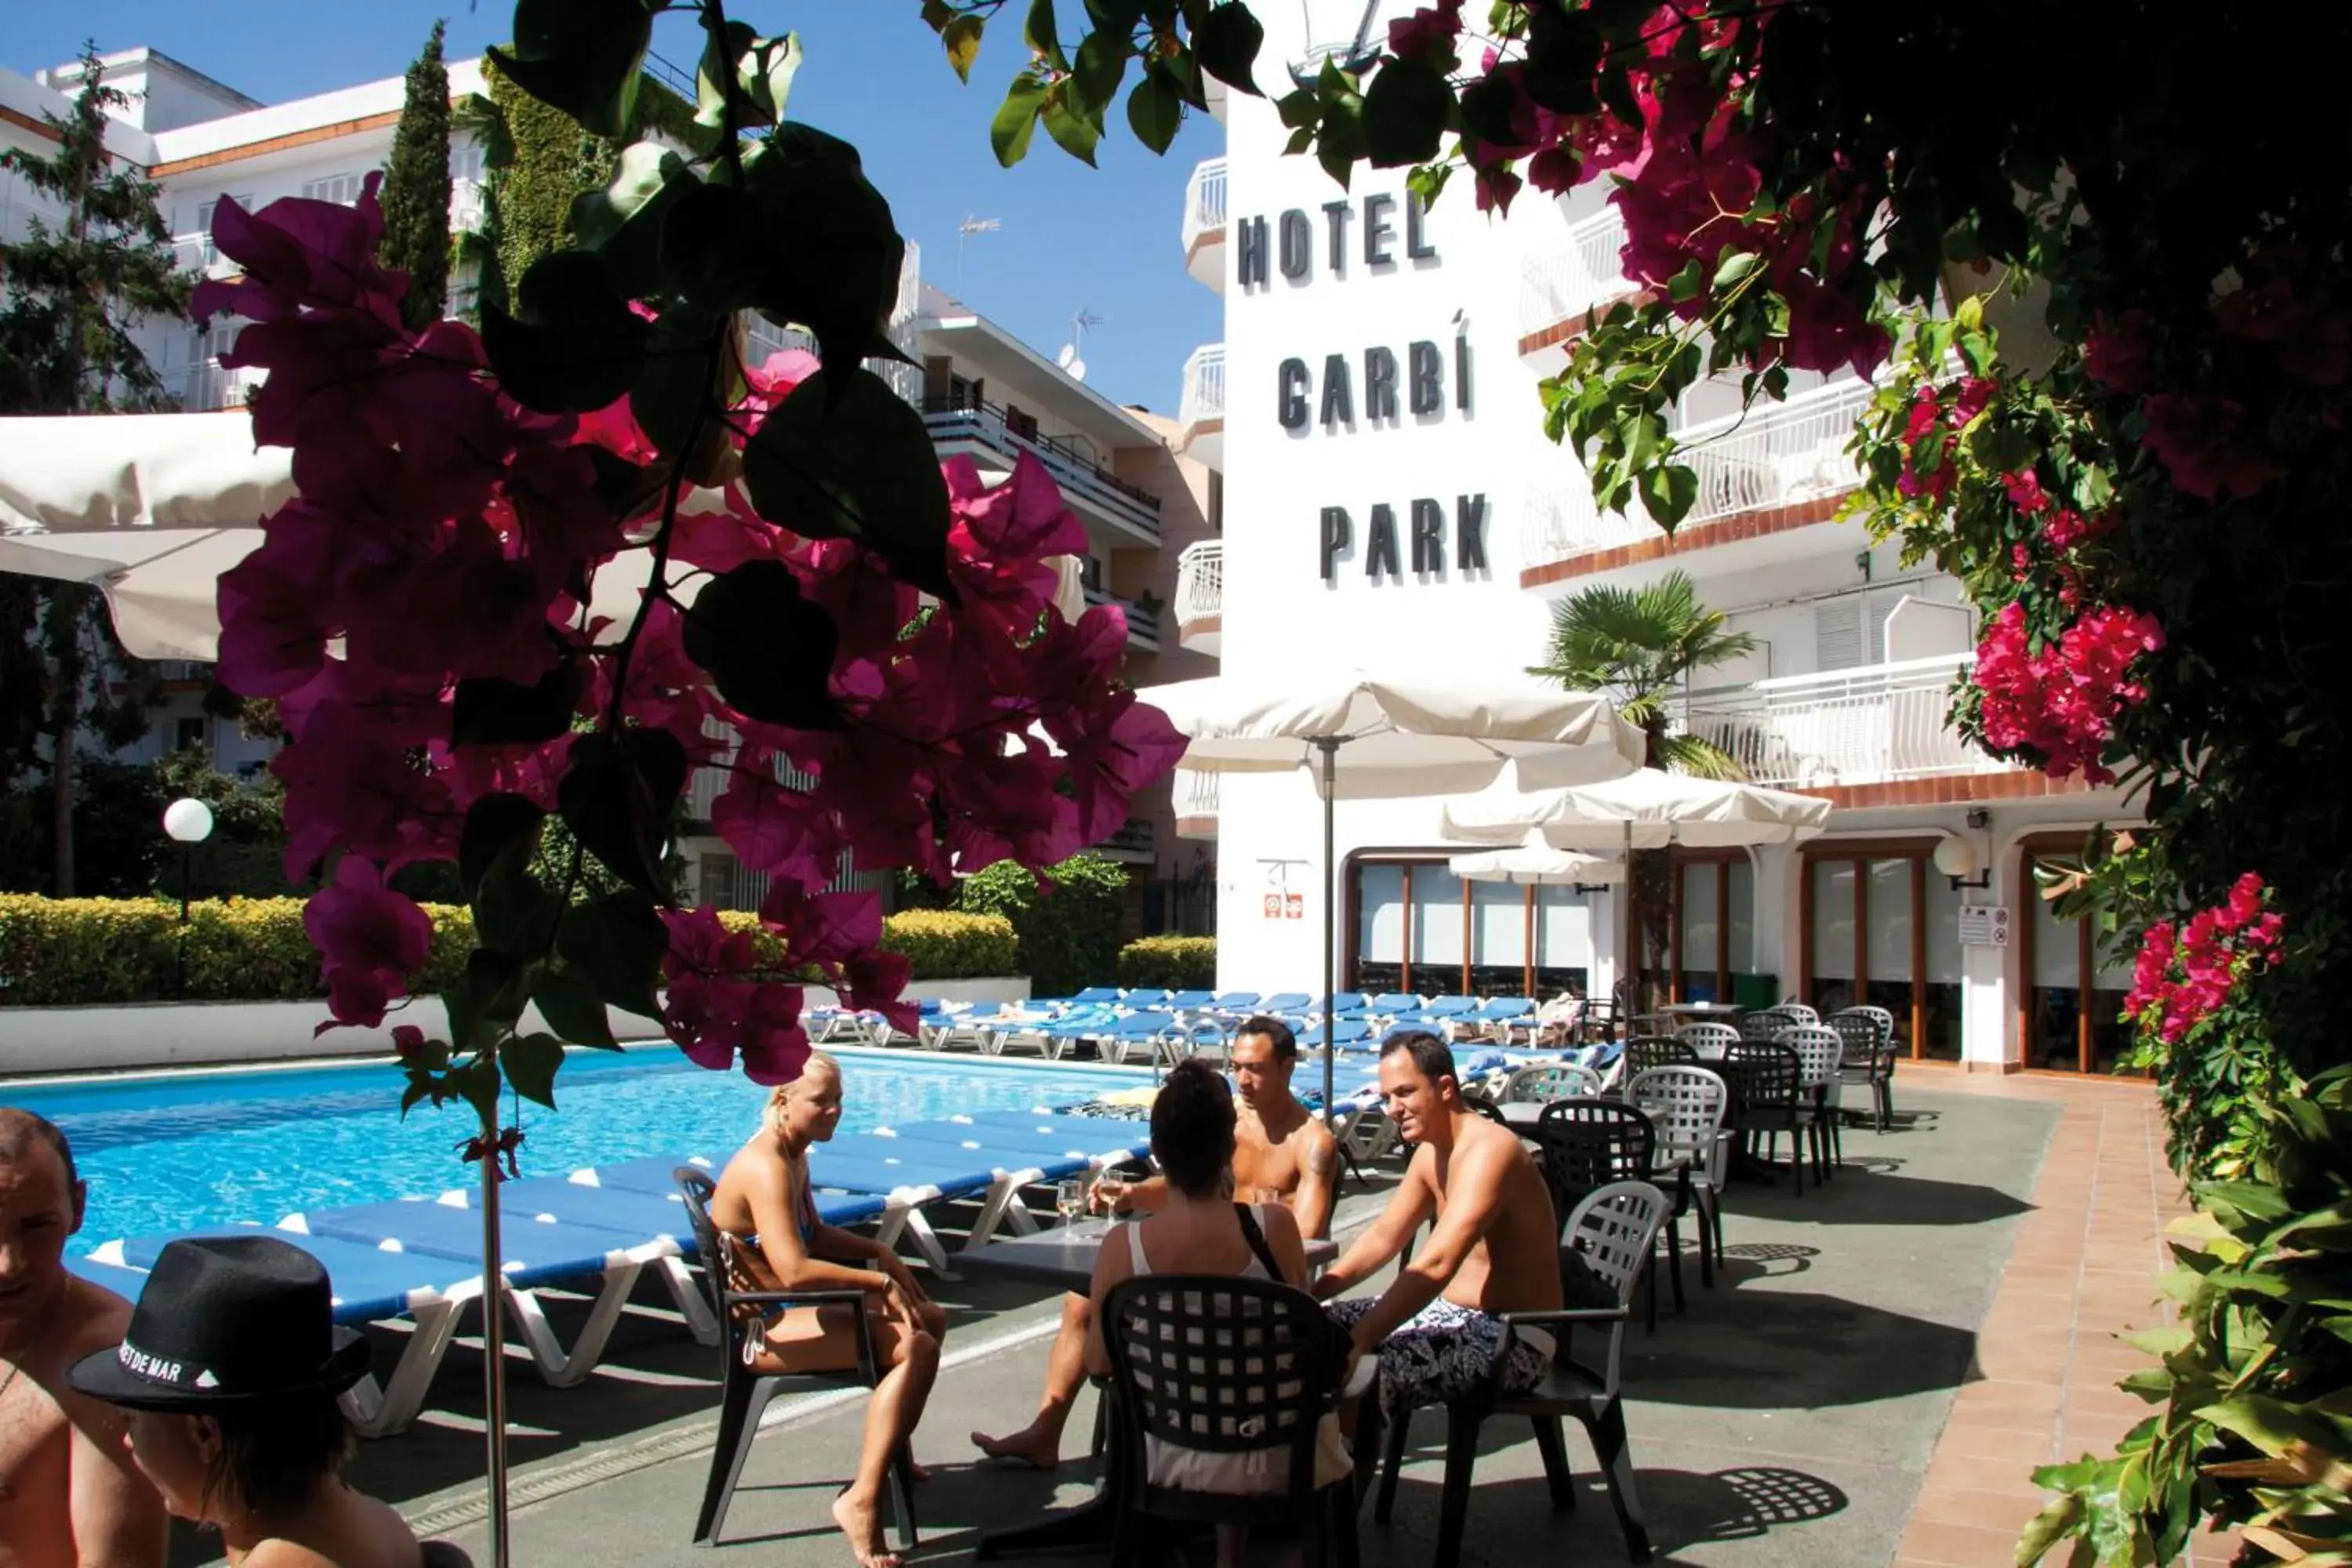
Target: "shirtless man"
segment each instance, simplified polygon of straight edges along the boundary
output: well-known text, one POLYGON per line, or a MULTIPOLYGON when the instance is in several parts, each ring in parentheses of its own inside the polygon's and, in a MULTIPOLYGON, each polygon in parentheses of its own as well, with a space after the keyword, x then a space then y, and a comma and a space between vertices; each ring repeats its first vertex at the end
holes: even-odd
MULTIPOLYGON (((1277 1018, 1258 1015, 1241 1025, 1231 1040, 1229 1061, 1238 1094, 1232 1194, 1241 1202, 1281 1202, 1293 1212, 1303 1237, 1327 1237, 1336 1197, 1338 1146, 1326 1126, 1294 1098, 1289 1089, 1297 1060, 1297 1040, 1289 1026, 1277 1018)), ((1062 1324, 1050 1353, 1042 1403, 1028 1426, 1000 1437, 973 1431, 971 1441, 990 1458, 1018 1459, 1041 1469, 1057 1467, 1062 1432, 1085 1379, 1084 1355, 1092 1310, 1087 1296, 1072 1293, 1064 1299, 1062 1324)), ((1155 1211, 1169 1199, 1165 1178, 1155 1176, 1104 1194, 1131 1210, 1155 1211)))
POLYGON ((65 1369, 77 1359, 121 1342, 132 1310, 121 1298, 68 1273, 62 1260, 67 1241, 82 1222, 86 1196, 64 1135, 45 1119, 23 1110, 0 1107, 0 1568, 159 1568, 164 1560, 168 1523, 161 1500, 131 1464, 123 1412, 72 1391, 65 1369))
MULTIPOLYGON (((1451 1052, 1434 1035, 1415 1031, 1391 1036, 1381 1047, 1380 1081, 1390 1114, 1415 1152, 1386 1209, 1312 1285, 1318 1297, 1334 1297, 1374 1274, 1403 1248, 1424 1219, 1436 1216, 1433 1233, 1381 1294, 1336 1302, 1329 1310, 1353 1334, 1350 1362, 1369 1352, 1379 1355, 1382 1408, 1388 1412, 1469 1393, 1487 1376, 1501 1352, 1506 1331, 1496 1313, 1560 1309, 1559 1232, 1546 1183, 1529 1152, 1508 1128, 1488 1121, 1462 1102, 1451 1052)), ((1549 1368, 1555 1342, 1549 1333, 1531 1328, 1517 1331, 1501 1376, 1504 1390, 1522 1393, 1538 1384, 1549 1368)))

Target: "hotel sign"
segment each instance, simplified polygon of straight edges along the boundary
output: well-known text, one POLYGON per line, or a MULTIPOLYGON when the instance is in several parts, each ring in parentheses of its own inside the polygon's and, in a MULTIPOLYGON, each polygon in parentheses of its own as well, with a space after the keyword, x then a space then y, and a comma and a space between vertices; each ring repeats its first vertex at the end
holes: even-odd
MULTIPOLYGON (((1397 426, 1407 415, 1422 425, 1444 419, 1449 408, 1465 418, 1471 416, 1471 349, 1459 315, 1450 354, 1433 338, 1409 340, 1400 352, 1387 343, 1322 355, 1319 369, 1306 356, 1285 357, 1277 365, 1276 413, 1281 428, 1298 437, 1360 428, 1380 429, 1397 426)), ((1401 198, 1389 192, 1322 205, 1323 246, 1318 266, 1316 224, 1304 207, 1244 218, 1235 226, 1238 279, 1244 290, 1272 289, 1275 276, 1304 287, 1322 274, 1344 282, 1355 264, 1377 275, 1405 264, 1437 265, 1440 255, 1426 235, 1424 205, 1409 193, 1401 198)), ((1484 494, 1455 494, 1450 510, 1438 497, 1413 498, 1401 510, 1391 503, 1373 504, 1360 521, 1344 506, 1324 505, 1318 514, 1319 572, 1328 584, 1350 569, 1372 582, 1487 571, 1484 494)))

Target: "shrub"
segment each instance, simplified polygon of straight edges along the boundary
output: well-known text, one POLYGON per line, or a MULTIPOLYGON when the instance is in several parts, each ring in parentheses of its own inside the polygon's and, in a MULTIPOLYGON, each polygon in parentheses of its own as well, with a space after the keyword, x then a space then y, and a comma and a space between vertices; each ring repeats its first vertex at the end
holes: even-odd
POLYGON ((963 880, 957 900, 966 912, 1002 915, 1010 921, 1037 995, 1066 995, 1087 986, 1108 984, 1117 968, 1127 874, 1118 864, 1097 856, 1080 855, 1050 868, 1042 879, 1014 862, 1002 862, 963 880))
POLYGON ((1117 974, 1121 986, 1174 990, 1212 989, 1215 983, 1216 941, 1209 937, 1154 936, 1129 942, 1118 952, 1117 974))
MULTIPOLYGON (((68 1005, 181 1000, 226 1001, 307 1000, 324 996, 320 961, 302 923, 303 900, 292 898, 197 901, 182 935, 176 903, 142 900, 55 900, 26 895, 0 895, 0 1005, 68 1005)), ((1017 945, 1011 922, 998 917, 916 910, 887 918, 883 945, 908 954, 917 980, 1006 974, 1017 970, 1017 945)), ((431 994, 459 979, 473 944, 469 911, 461 906, 423 905, 436 930, 431 957, 411 981, 414 994, 431 994)), ((755 923, 755 916, 730 915, 730 924, 755 923)))
MULTIPOLYGON (((112 1004, 164 1000, 301 1000, 324 997, 320 961, 302 923, 303 900, 291 898, 198 901, 191 905, 184 934, 176 904, 160 900, 93 899, 59 900, 30 896, 0 896, 0 1005, 43 1005, 112 1004)), ((460 907, 426 905, 436 933, 431 958, 412 982, 418 994, 444 987, 458 978, 473 944, 469 911, 460 907)))

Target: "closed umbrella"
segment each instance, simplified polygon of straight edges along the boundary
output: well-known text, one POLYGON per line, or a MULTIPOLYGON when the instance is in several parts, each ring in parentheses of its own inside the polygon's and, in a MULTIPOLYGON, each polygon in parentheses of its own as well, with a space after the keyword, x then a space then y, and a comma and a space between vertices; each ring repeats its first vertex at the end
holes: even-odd
MULTIPOLYGON (((1489 789, 1509 771, 1530 785, 1564 785, 1619 777, 1639 767, 1643 740, 1603 695, 1569 691, 1521 676, 1478 681, 1388 678, 1357 668, 1325 672, 1273 671, 1259 679, 1227 675, 1144 689, 1138 694, 1191 739, 1183 763, 1196 770, 1222 773, 1311 772, 1323 803, 1323 973, 1327 998, 1338 991, 1334 876, 1337 800, 1404 798, 1489 789)), ((1327 1005, 1324 1024, 1324 1107, 1330 1118, 1333 1085, 1332 1023, 1327 1005)))
POLYGON ((1521 846, 1453 855, 1447 862, 1450 873, 1465 880, 1543 886, 1582 886, 1622 880, 1626 873, 1622 859, 1551 847, 1538 829, 1521 846))

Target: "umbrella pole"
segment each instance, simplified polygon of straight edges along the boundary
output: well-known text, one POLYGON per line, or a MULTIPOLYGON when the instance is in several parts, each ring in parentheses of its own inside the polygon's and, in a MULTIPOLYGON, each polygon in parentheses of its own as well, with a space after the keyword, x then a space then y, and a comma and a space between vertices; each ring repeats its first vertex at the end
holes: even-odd
POLYGON ((1335 1071, 1333 1004, 1337 990, 1336 925, 1337 886, 1335 807, 1336 761, 1339 740, 1320 736, 1313 742, 1321 755, 1321 788, 1323 809, 1323 864, 1325 874, 1322 971, 1327 983, 1323 1017, 1323 1108, 1327 1128, 1336 1130, 1338 1117, 1334 1101, 1335 1071))
POLYGON ((488 1524, 490 1568, 508 1568, 509 1559, 504 1364, 505 1291, 501 1265, 499 1170, 496 1115, 483 1117, 482 1173, 483 1290, 486 1458, 488 1497, 488 1524))

